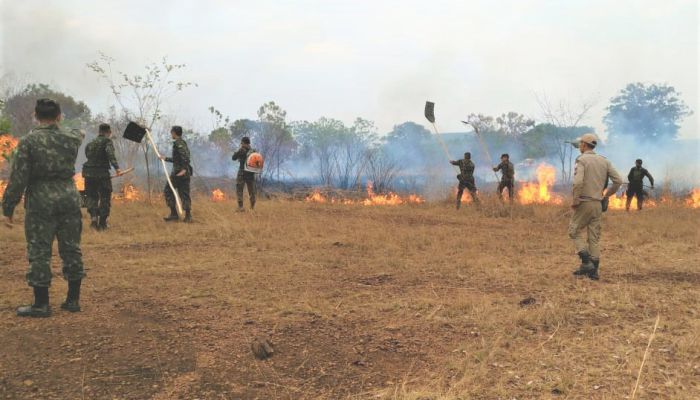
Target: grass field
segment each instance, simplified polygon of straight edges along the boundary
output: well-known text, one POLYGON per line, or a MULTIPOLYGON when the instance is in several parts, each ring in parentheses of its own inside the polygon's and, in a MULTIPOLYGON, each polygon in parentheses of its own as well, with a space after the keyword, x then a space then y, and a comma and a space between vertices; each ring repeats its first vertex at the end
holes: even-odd
POLYGON ((436 399, 629 399, 657 316, 661 319, 641 375, 638 399, 700 399, 700 210, 664 205, 638 213, 608 212, 604 224, 600 282, 574 278, 571 273, 578 262, 566 233, 569 213, 565 206, 517 206, 510 212, 501 210, 492 200, 480 211, 468 206, 458 212, 445 203, 390 207, 329 205, 279 200, 261 202, 256 213, 234 213, 234 202, 214 203, 205 198, 194 201, 195 224, 164 224, 164 206, 139 203, 116 204, 108 233, 84 232, 83 249, 88 276, 83 284, 82 313, 70 314, 58 309, 66 290, 57 256, 52 264, 55 277, 51 292, 54 315, 41 321, 14 317, 14 307, 30 300, 30 290, 24 282, 26 263, 21 211, 15 229, 0 228, 0 264, 5 277, 0 282, 0 398, 15 399, 436 399), (249 347, 256 337, 270 338, 276 352, 269 360, 256 360, 249 347))

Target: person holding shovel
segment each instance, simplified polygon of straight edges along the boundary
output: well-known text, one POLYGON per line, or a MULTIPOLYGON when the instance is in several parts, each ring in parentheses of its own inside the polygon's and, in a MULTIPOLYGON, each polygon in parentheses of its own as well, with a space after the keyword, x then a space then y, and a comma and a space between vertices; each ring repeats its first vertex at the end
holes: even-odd
POLYGON ((654 179, 647 169, 642 167, 643 159, 637 159, 634 166, 630 171, 628 175, 628 187, 626 193, 626 203, 625 207, 626 211, 629 211, 633 197, 637 197, 637 209, 642 211, 645 194, 643 181, 646 176, 648 178, 652 189, 654 188, 654 179))
MULTIPOLYGON (((161 160, 173 163, 173 167, 171 173, 170 178, 181 199, 185 215, 183 222, 187 223, 192 222, 190 188, 190 178, 193 171, 190 162, 190 152, 187 144, 183 138, 183 131, 181 126, 173 126, 170 131, 173 142, 172 157, 159 156, 161 160)), ((164 191, 165 201, 171 212, 169 216, 163 219, 167 222, 175 222, 179 221, 175 196, 170 186, 166 184, 164 191)))
POLYGON ((475 185, 474 173, 475 165, 471 159, 471 152, 466 152, 463 159, 459 160, 451 160, 450 164, 460 167, 460 173, 457 177, 459 183, 456 201, 456 209, 459 210, 461 206, 461 201, 464 189, 468 190, 475 204, 479 204, 479 200, 477 196, 477 189, 475 185))
POLYGON ((58 125, 62 119, 60 104, 50 99, 38 99, 33 113, 39 125, 20 140, 12 165, 11 174, 2 202, 2 208, 6 226, 12 227, 14 210, 23 196, 25 200, 25 219, 24 223, 29 269, 26 275, 27 282, 34 290, 34 303, 16 308, 17 315, 23 317, 48 317, 52 314, 49 302, 49 289, 53 275, 50 267, 53 240, 57 238, 59 254, 63 263, 63 276, 68 282, 67 300, 61 305, 62 309, 72 312, 80 311, 79 301, 81 282, 85 275, 84 271, 81 248, 82 225, 79 194, 73 180, 78 152, 85 134, 77 129, 67 129, 58 125))

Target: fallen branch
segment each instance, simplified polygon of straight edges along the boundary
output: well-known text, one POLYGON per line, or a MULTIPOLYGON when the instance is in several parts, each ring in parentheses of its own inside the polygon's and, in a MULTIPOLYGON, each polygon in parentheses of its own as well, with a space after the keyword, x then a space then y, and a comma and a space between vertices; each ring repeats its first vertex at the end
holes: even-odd
POLYGON ((660 319, 660 315, 657 314, 656 321, 651 334, 645 351, 643 357, 638 374, 635 386, 630 398, 633 400, 635 397, 640 381, 642 372, 647 356, 650 347, 655 335, 660 319))

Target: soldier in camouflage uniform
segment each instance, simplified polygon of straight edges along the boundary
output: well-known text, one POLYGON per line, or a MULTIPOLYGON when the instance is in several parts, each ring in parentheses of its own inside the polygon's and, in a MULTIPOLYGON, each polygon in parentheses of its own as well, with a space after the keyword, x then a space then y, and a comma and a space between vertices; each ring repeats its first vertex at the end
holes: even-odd
POLYGON ((457 177, 459 182, 456 203, 456 209, 459 210, 461 206, 461 200, 465 188, 468 190, 474 202, 478 205, 479 201, 477 194, 477 190, 475 184, 474 174, 475 166, 471 159, 471 154, 467 151, 464 155, 464 159, 454 161, 450 161, 451 164, 459 167, 460 173, 457 177))
POLYGON ((114 146, 111 139, 111 129, 109 125, 104 123, 99 125, 99 135, 85 147, 85 152, 87 160, 83 165, 82 175, 85 180, 85 187, 87 208, 91 218, 91 228, 98 230, 105 230, 107 227, 107 220, 110 214, 111 199, 112 191, 112 183, 109 169, 111 165, 116 171, 117 176, 121 174, 120 169, 115 156, 114 146))
MULTIPOLYGON (((190 186, 190 178, 193 171, 190 162, 190 152, 187 143, 182 139, 183 131, 181 126, 173 126, 171 129, 171 136, 174 141, 171 157, 161 157, 164 161, 173 163, 173 167, 171 173, 170 178, 173 185, 179 194, 185 214, 184 222, 192 222, 191 209, 190 186)), ((167 183, 164 189, 164 194, 166 202, 172 213, 163 219, 167 222, 180 221, 177 212, 175 197, 170 187, 167 183)))
POLYGON ((586 276, 594 280, 599 280, 598 271, 601 253, 599 245, 603 207, 603 202, 616 192, 622 183, 622 178, 609 161, 593 151, 597 143, 597 137, 590 133, 582 136, 578 141, 580 153, 576 160, 573 182, 573 202, 571 206, 574 211, 569 224, 568 234, 573 241, 577 252, 581 260, 581 265, 573 274, 577 276, 586 276), (603 193, 603 189, 607 186, 608 178, 613 182, 603 193))
POLYGON ((649 179, 652 190, 654 187, 654 179, 647 169, 643 168, 641 159, 636 159, 635 166, 630 171, 628 175, 628 188, 626 192, 626 211, 629 211, 633 197, 637 197, 637 209, 642 210, 644 198, 646 193, 644 189, 643 181, 646 176, 649 179))
POLYGON ((501 162, 498 166, 493 168, 494 173, 501 170, 502 176, 497 189, 498 196, 500 200, 503 200, 502 193, 503 189, 506 188, 508 189, 508 196, 510 201, 513 202, 514 178, 514 166, 509 160, 509 154, 501 154, 501 162))
POLYGON ((255 173, 244 170, 248 155, 256 151, 256 150, 251 147, 251 143, 249 137, 242 137, 239 149, 233 154, 232 159, 234 161, 239 161, 239 167, 236 182, 236 189, 238 205, 238 211, 244 211, 243 200, 244 187, 247 186, 250 202, 251 211, 254 209, 256 201, 256 180, 255 173))
POLYGON ((84 136, 80 131, 60 128, 61 112, 59 104, 49 99, 41 99, 36 102, 35 115, 39 125, 20 140, 12 166, 10 178, 2 202, 3 213, 7 224, 11 225, 15 208, 24 194, 25 216, 25 231, 29 268, 26 278, 34 293, 34 304, 17 308, 17 316, 50 317, 49 292, 52 276, 50 265, 53 241, 57 238, 59 254, 63 263, 63 276, 68 282, 67 300, 60 307, 72 312, 80 311, 79 303, 81 280, 85 276, 80 245, 82 226, 79 195, 73 180, 76 158, 84 136))

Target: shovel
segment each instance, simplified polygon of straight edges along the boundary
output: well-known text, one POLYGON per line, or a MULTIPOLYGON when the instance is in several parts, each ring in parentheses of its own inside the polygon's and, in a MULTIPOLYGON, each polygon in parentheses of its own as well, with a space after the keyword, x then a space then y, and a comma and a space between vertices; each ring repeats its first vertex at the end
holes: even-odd
MULTIPOLYGON (((156 155, 160 159, 161 155, 158 150, 153 140, 149 129, 145 128, 134 122, 129 122, 124 132, 123 137, 128 140, 138 143, 142 143, 143 138, 146 136, 156 155)), ((170 178, 165 161, 161 159, 163 170, 170 188, 176 200, 176 209, 179 216, 182 217, 184 213, 180 197, 170 178)))

